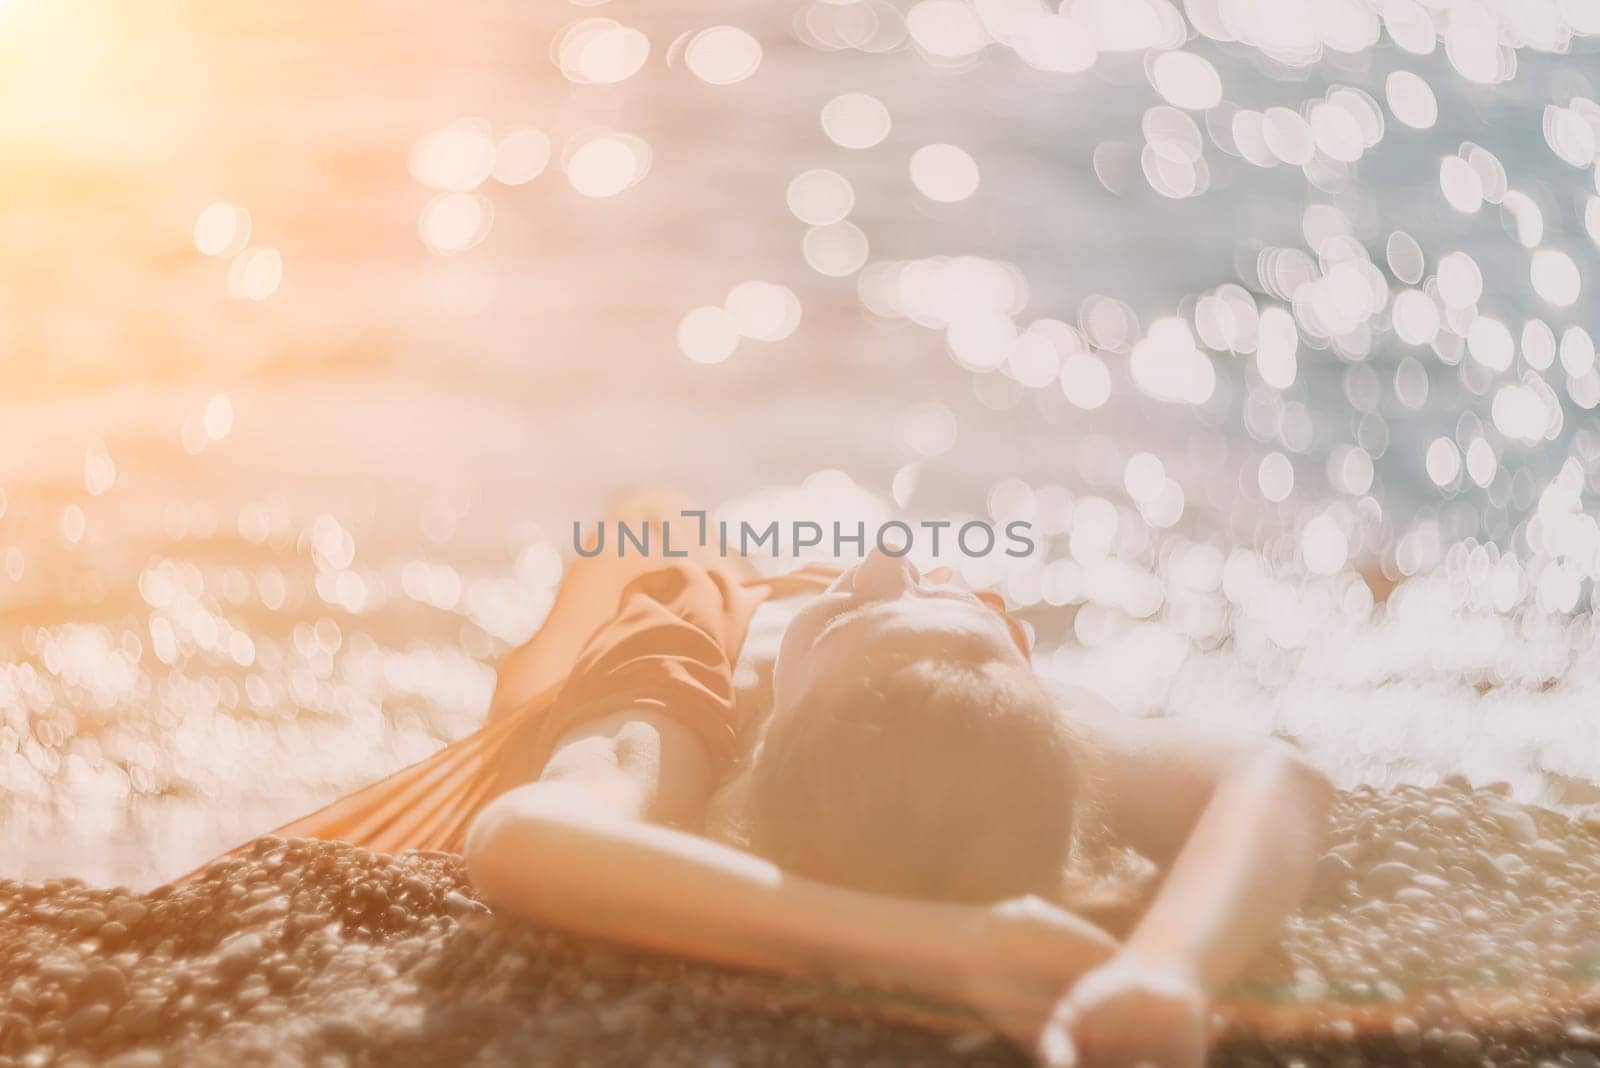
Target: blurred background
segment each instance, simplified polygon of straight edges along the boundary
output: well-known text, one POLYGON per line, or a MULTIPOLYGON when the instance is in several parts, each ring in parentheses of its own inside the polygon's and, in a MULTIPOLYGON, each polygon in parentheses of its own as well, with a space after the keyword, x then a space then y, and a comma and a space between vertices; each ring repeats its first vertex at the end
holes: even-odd
POLYGON ((733 517, 1029 519, 1044 536, 1034 558, 952 559, 974 584, 996 585, 1036 631, 1039 670, 1097 688, 1136 713, 1216 717, 1296 739, 1343 784, 1433 783, 1455 773, 1563 808, 1600 801, 1593 585, 1600 565, 1595 289, 1600 223, 1595 0, 1063 0, 507 3, 0 0, 0 875, 150 885, 439 747, 482 719, 499 655, 531 634, 549 605, 573 535, 623 489, 665 480, 733 517))

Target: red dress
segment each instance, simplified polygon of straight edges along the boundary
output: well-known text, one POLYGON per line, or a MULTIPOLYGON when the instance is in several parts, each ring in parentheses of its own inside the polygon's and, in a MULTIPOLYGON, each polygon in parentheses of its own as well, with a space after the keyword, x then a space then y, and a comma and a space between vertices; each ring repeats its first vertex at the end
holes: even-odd
MULTIPOLYGON (((275 834, 343 840, 383 852, 417 849, 460 852, 473 816, 495 796, 538 777, 559 740, 579 726, 632 706, 668 715, 696 732, 723 773, 732 767, 744 725, 732 674, 754 609, 768 599, 820 591, 839 575, 835 568, 812 564, 775 579, 750 578, 744 560, 690 559, 668 563, 635 555, 631 558, 599 557, 578 560, 569 571, 549 622, 514 656, 535 667, 536 696, 519 706, 491 716, 482 727, 428 758, 278 829, 275 834), (581 650, 569 665, 561 662, 583 633, 581 650)), ((1021 648, 1028 648, 1020 623, 1004 616, 1021 648)), ((1004 615, 998 596, 980 594, 988 605, 1004 615)))

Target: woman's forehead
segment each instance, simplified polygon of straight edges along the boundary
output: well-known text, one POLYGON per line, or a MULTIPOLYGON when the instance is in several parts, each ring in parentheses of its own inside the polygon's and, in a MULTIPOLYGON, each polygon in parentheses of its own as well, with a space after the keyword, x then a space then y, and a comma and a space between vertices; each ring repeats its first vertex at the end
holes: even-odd
POLYGON ((942 599, 904 599, 874 603, 848 611, 827 625, 817 639, 812 654, 825 662, 839 664, 859 663, 868 660, 901 661, 930 656, 973 661, 1014 658, 1018 650, 1002 616, 980 602, 942 599))

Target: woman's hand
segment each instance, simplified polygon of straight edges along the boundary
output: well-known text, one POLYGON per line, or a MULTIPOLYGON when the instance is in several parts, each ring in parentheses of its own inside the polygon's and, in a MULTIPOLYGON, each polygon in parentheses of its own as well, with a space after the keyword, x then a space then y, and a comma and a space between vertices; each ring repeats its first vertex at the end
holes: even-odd
POLYGON ((1207 1047, 1206 1022, 1207 1000, 1200 983, 1183 967, 1144 959, 1126 951, 1080 979, 1056 1007, 1039 1040, 1037 1050, 1039 1061, 1051 1068, 1202 1068, 1207 1047))
POLYGON ((1098 928, 1079 917, 1040 898, 1029 896, 1011 899, 989 907, 983 916, 977 958, 967 970, 961 992, 962 1000, 982 1013, 992 1026, 1025 1049, 1033 1047, 1058 1000, 1082 975, 1112 958, 1117 944, 1098 928))

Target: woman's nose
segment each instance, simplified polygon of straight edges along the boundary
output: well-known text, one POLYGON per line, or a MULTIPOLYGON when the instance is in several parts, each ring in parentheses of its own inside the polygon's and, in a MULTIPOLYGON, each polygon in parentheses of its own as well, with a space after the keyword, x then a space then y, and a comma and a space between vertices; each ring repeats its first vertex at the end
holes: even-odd
POLYGON ((907 559, 888 555, 875 547, 856 569, 852 584, 853 591, 859 596, 868 600, 888 600, 899 596, 909 589, 914 588, 920 580, 920 573, 907 559))

